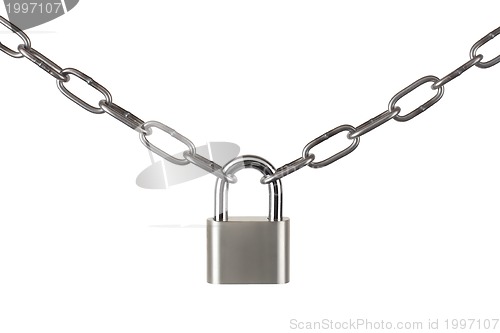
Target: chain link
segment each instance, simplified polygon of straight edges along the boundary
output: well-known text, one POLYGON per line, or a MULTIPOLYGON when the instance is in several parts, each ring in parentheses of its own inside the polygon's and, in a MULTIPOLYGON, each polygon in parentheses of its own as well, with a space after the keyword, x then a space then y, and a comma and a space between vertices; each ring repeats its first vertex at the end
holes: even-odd
POLYGON ((267 184, 271 183, 288 175, 306 166, 308 166, 313 162, 315 158, 315 154, 309 154, 307 158, 301 157, 277 169, 275 173, 261 178, 261 184, 267 184))
MULTIPOLYGON (((356 129, 350 125, 341 125, 327 132, 313 140, 306 145, 303 150, 302 156, 305 160, 310 157, 310 150, 321 143, 329 139, 342 132, 346 131, 350 134, 354 133, 356 129)), ((351 145, 339 152, 319 162, 311 162, 308 167, 317 168, 321 168, 326 166, 344 157, 349 154, 356 149, 360 142, 360 138, 356 136, 352 141, 351 145)))
MULTIPOLYGON (((472 59, 476 57, 477 56, 477 52, 481 46, 482 46, 493 39, 498 35, 500 34, 500 27, 499 27, 488 34, 475 43, 472 47, 470 51, 470 58, 472 59)), ((483 62, 479 62, 475 65, 480 68, 487 68, 491 67, 500 62, 500 55, 498 55, 498 56, 489 61, 483 62)))
MULTIPOLYGON (((435 83, 439 81, 439 78, 432 76, 426 76, 417 80, 397 93, 393 96, 389 103, 388 110, 393 111, 395 110, 396 104, 400 99, 416 89, 422 85, 429 82, 435 83)), ((411 112, 407 114, 402 116, 398 114, 393 118, 397 121, 404 122, 412 119, 429 108, 441 99, 444 94, 444 86, 442 86, 437 89, 436 95, 411 112)))
POLYGON ((65 82, 69 81, 69 76, 62 74, 62 68, 55 63, 44 55, 33 48, 28 48, 23 44, 18 46, 19 53, 26 58, 42 69, 56 79, 65 82))
POLYGON ((187 160, 192 164, 228 182, 233 184, 237 182, 237 178, 234 174, 228 175, 224 174, 223 167, 199 154, 195 153, 193 154, 189 151, 184 151, 183 156, 187 160))
POLYGON ((483 59, 483 55, 476 55, 471 59, 451 73, 445 76, 441 79, 435 82, 431 87, 431 88, 435 90, 438 89, 456 78, 462 74, 469 69, 473 67, 477 64, 483 59))
POLYGON ((348 134, 348 139, 354 139, 363 135, 369 132, 378 127, 397 116, 401 110, 400 107, 395 107, 393 111, 387 110, 373 118, 355 128, 354 132, 348 134))
POLYGON ((105 112, 126 125, 131 128, 139 132, 139 133, 143 133, 148 134, 149 132, 143 128, 145 122, 130 112, 117 105, 113 103, 109 103, 105 100, 101 100, 99 103, 100 108, 105 112))
MULTIPOLYGON (((89 112, 97 114, 107 113, 129 127, 139 132, 141 142, 151 151, 163 158, 177 165, 193 164, 232 184, 237 181, 235 175, 223 173, 224 168, 197 153, 195 145, 187 138, 166 125, 156 121, 145 122, 136 116, 114 103, 111 94, 107 89, 79 70, 72 68, 63 69, 41 53, 31 47, 30 39, 22 30, 4 18, 0 16, 0 23, 18 36, 24 43, 19 45, 16 52, 0 42, 0 50, 10 56, 16 58, 27 58, 55 78, 60 91, 71 100, 89 112), (177 158, 167 153, 150 142, 147 137, 153 134, 153 127, 163 131, 182 143, 189 149, 183 152, 183 158, 177 158), (65 85, 70 79, 70 75, 76 76, 101 93, 105 98, 99 101, 99 107, 92 106, 68 90, 65 85)), ((261 183, 268 184, 276 181, 306 166, 313 168, 322 168, 346 156, 356 149, 360 141, 360 137, 392 119, 401 122, 405 122, 412 119, 432 106, 440 100, 444 94, 444 86, 472 67, 489 68, 500 62, 500 54, 488 61, 483 62, 483 55, 477 53, 481 47, 500 34, 500 26, 476 42, 469 51, 470 60, 439 80, 437 76, 426 76, 417 80, 394 95, 388 103, 388 109, 375 117, 356 127, 349 125, 341 125, 327 132, 308 143, 303 149, 301 157, 277 169, 273 174, 262 177, 261 183), (399 100, 425 83, 432 83, 431 88, 436 91, 436 95, 406 115, 400 115, 401 109, 397 104, 399 100), (342 132, 347 132, 347 138, 352 141, 348 147, 319 162, 315 162, 315 155, 310 152, 314 147, 342 132)))
MULTIPOLYGON (((5 17, 0 16, 0 23, 6 27, 11 31, 20 37, 23 42, 22 46, 23 44, 27 49, 31 48, 31 43, 29 37, 19 28, 4 18, 5 17)), ((11 49, 0 42, 0 50, 12 57, 17 58, 22 58, 23 56, 22 52, 17 51, 17 52, 11 49)))
MULTIPOLYGON (((90 86, 97 90, 104 96, 107 103, 112 105, 112 97, 110 92, 104 87, 95 81, 89 76, 82 72, 76 69, 72 68, 66 68, 61 71, 61 75, 65 75, 70 78, 69 74, 73 75, 78 78, 86 82, 90 86)), ((92 113, 101 114, 105 112, 101 107, 94 107, 83 100, 68 90, 65 85, 65 81, 58 80, 57 83, 59 89, 67 98, 71 100, 77 104, 81 107, 92 113)))
POLYGON ((192 142, 187 138, 168 126, 160 122, 156 121, 150 121, 142 124, 142 129, 144 130, 140 135, 141 142, 150 150, 158 155, 163 158, 175 164, 180 165, 186 165, 190 163, 186 158, 180 159, 172 156, 151 143, 146 137, 153 134, 152 128, 156 128, 170 135, 174 138, 187 146, 191 155, 196 155, 196 148, 192 142))

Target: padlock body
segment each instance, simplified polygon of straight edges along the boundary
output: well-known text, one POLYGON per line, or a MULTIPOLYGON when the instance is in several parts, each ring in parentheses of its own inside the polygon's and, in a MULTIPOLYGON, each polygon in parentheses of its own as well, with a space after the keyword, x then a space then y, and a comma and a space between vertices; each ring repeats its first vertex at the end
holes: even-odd
POLYGON ((285 217, 280 221, 269 221, 267 217, 231 217, 226 221, 216 221, 212 218, 207 219, 207 282, 215 284, 281 284, 289 282, 289 259, 290 219, 285 217))

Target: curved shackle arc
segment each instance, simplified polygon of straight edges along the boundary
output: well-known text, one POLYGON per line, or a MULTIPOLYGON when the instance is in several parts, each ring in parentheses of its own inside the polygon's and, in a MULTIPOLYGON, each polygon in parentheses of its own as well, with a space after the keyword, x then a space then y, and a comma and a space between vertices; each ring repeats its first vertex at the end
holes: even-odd
MULTIPOLYGON (((222 170, 223 174, 229 175, 233 175, 239 171, 249 168, 254 169, 262 173, 263 176, 268 176, 274 174, 276 170, 272 164, 266 160, 258 156, 252 155, 243 155, 233 159, 224 166, 222 170)), ((225 179, 219 178, 216 180, 215 193, 215 202, 214 221, 228 221, 228 198, 229 182, 225 179)), ((282 187, 281 180, 278 179, 268 184, 269 192, 269 208, 268 219, 271 221, 282 221, 282 205, 283 207, 282 187)))

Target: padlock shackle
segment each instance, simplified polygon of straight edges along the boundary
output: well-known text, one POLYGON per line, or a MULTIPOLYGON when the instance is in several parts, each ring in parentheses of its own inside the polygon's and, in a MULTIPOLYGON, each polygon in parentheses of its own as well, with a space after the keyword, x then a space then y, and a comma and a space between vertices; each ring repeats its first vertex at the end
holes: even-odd
MULTIPOLYGON (((266 176, 274 174, 276 170, 272 164, 266 160, 258 156, 252 155, 242 155, 232 160, 225 165, 222 170, 225 175, 234 175, 239 171, 248 168, 257 170, 261 172, 263 176, 266 176)), ((228 196, 229 184, 226 179, 218 178, 216 182, 215 193, 215 202, 214 221, 228 221, 228 196)), ((271 221, 282 221, 282 208, 283 204, 282 187, 281 180, 277 178, 277 180, 268 184, 269 192, 269 208, 268 219, 271 221)))

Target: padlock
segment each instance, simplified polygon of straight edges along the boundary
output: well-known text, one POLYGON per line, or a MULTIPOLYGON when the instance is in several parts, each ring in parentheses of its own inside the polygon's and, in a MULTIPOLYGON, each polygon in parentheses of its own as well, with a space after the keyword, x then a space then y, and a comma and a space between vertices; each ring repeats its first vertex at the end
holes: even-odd
MULTIPOLYGON (((228 217, 228 196, 229 184, 227 180, 218 178, 216 182, 215 195, 215 210, 214 217, 207 219, 207 279, 209 283, 216 284, 281 284, 289 282, 289 257, 290 219, 282 216, 282 188, 280 179, 268 184, 269 192, 269 212, 268 217, 228 217)), ((267 161, 257 156, 249 155, 244 155, 234 159, 224 166, 223 171, 225 175, 232 175, 245 168, 250 168, 258 170, 265 176, 273 174, 277 170, 267 161)))

